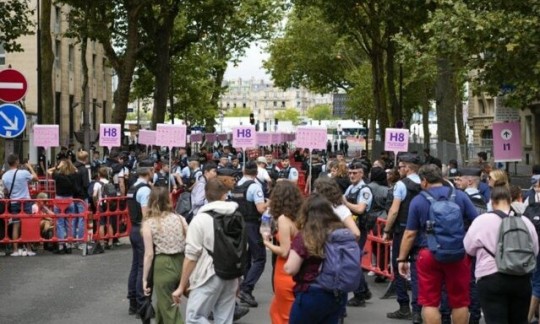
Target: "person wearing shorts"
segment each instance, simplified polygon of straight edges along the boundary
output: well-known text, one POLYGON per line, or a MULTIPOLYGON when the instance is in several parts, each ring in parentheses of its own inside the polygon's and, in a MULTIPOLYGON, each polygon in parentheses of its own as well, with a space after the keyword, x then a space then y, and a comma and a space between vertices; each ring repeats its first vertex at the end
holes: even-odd
MULTIPOLYGON (((469 316, 468 307, 470 300, 470 282, 471 270, 469 257, 464 254, 463 258, 455 262, 445 263, 437 261, 431 251, 427 248, 426 223, 429 219, 430 203, 423 195, 417 195, 411 202, 406 228, 400 248, 398 260, 400 275, 407 276, 409 272, 408 265, 410 252, 414 249, 419 250, 416 261, 416 267, 418 278, 418 302, 422 307, 422 315, 427 323, 435 323, 441 317, 439 309, 444 282, 447 292, 449 304, 452 309, 452 319, 455 324, 467 324, 469 316)), ((443 185, 443 177, 441 169, 437 165, 429 164, 421 167, 418 173, 421 180, 421 187, 437 200, 449 196, 449 191, 453 189, 443 185)), ((476 209, 466 194, 460 191, 456 191, 455 203, 460 207, 464 219, 472 220, 478 216, 476 209)))

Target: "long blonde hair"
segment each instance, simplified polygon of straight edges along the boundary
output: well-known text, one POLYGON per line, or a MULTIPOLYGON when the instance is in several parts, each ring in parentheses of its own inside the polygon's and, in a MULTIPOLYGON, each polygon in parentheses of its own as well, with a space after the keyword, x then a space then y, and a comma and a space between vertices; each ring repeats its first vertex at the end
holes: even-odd
POLYGON ((154 218, 158 220, 162 218, 167 214, 173 212, 171 201, 170 201, 168 188, 164 187, 154 187, 151 191, 149 198, 148 205, 148 211, 144 218, 144 220, 154 218))
POLYGON ((77 172, 77 170, 73 164, 70 159, 65 159, 61 161, 58 167, 58 173, 65 175, 68 175, 73 174, 77 172))
POLYGON ((302 207, 299 218, 297 220, 297 228, 301 231, 305 246, 310 256, 324 258, 324 246, 329 234, 336 229, 345 227, 334 211, 329 200, 319 193, 312 193, 306 200, 302 207))

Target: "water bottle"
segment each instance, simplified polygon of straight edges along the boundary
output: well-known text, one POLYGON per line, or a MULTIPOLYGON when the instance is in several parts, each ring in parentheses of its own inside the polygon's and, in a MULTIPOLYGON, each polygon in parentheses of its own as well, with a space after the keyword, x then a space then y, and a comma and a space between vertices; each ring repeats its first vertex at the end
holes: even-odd
POLYGON ((271 234, 272 222, 272 217, 270 214, 268 208, 262 215, 261 219, 260 232, 264 239, 268 238, 271 234))

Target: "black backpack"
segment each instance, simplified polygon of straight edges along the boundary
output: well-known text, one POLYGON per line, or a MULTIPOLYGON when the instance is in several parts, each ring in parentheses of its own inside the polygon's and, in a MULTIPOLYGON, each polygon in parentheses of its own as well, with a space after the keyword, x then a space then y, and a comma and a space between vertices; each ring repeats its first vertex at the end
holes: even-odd
POLYGON ((160 172, 158 172, 156 181, 154 184, 155 187, 168 187, 169 185, 170 175, 171 174, 167 173, 164 175, 160 172))
POLYGON ((540 201, 536 201, 536 193, 530 196, 529 197, 529 201, 528 205, 523 213, 523 216, 525 216, 531 221, 534 226, 536 230, 536 232, 540 234, 540 201))
POLYGON ((487 212, 487 205, 483 198, 483 197, 480 193, 477 193, 473 194, 467 194, 473 204, 479 215, 483 214, 487 212))
MULTIPOLYGON (((100 181, 99 182, 102 186, 101 190, 102 196, 102 198, 106 199, 107 198, 114 198, 118 197, 118 192, 115 185, 112 182, 104 183, 100 181)), ((117 205, 118 201, 114 199, 110 200, 106 200, 102 202, 100 206, 101 211, 107 211, 107 204, 108 206, 108 211, 116 211, 117 209, 117 205)))
POLYGON ((237 209, 232 215, 226 215, 212 211, 206 212, 213 217, 214 231, 214 241, 213 252, 206 250, 213 259, 214 268, 216 275, 222 279, 227 280, 235 279, 241 277, 244 273, 246 264, 247 244, 247 237, 245 223, 240 212, 237 209))

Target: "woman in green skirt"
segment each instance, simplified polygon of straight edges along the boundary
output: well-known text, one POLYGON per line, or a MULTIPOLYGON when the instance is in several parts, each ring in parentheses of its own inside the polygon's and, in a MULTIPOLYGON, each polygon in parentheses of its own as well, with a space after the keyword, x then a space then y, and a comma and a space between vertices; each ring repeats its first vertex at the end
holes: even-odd
POLYGON ((153 290, 157 298, 156 317, 156 324, 172 324, 183 323, 179 308, 173 306, 172 294, 178 285, 184 259, 185 240, 188 226, 186 220, 181 216, 174 213, 170 200, 168 191, 166 187, 154 187, 151 192, 148 203, 148 212, 144 217, 141 231, 145 246, 143 276, 143 287, 145 295, 150 296, 153 290), (152 265, 154 261, 153 272, 153 287, 149 286, 148 281, 152 265))

